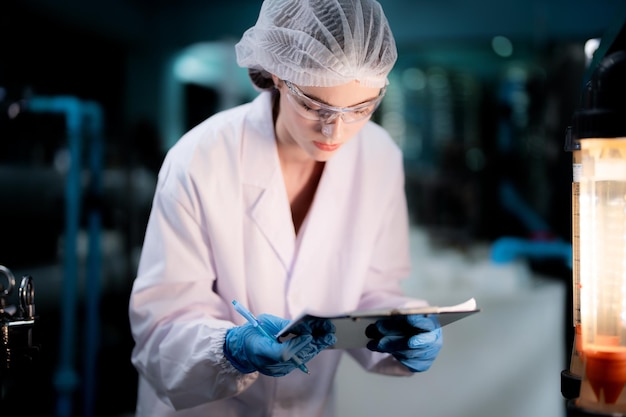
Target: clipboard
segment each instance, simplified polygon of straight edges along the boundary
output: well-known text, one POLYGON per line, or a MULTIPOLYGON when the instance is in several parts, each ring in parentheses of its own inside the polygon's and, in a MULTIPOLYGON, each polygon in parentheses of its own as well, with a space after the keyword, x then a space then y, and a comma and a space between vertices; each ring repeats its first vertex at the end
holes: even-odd
POLYGON ((420 315, 429 316, 436 315, 440 326, 442 327, 481 311, 477 307, 475 299, 471 298, 465 302, 452 306, 441 307, 437 306, 430 306, 414 308, 381 309, 356 311, 344 314, 330 316, 311 313, 303 313, 293 320, 277 334, 279 341, 289 337, 291 329, 303 321, 314 319, 328 319, 335 325, 336 331, 337 343, 330 348, 335 349, 349 349, 366 347, 369 340, 365 333, 366 327, 379 319, 405 315, 420 315))

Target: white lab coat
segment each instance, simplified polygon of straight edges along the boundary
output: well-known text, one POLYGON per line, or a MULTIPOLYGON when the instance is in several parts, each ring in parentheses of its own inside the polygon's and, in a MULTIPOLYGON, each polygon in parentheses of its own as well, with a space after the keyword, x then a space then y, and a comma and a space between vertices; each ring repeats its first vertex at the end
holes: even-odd
MULTIPOLYGON (((383 129, 370 121, 326 163, 312 206, 296 239, 276 147, 271 110, 270 93, 262 93, 252 102, 213 116, 187 133, 169 152, 161 169, 138 270, 130 298, 129 313, 135 345, 131 358, 140 376, 137 417, 185 416, 306 417, 333 415, 333 381, 342 351, 327 349, 309 362, 310 376, 297 370, 282 378, 273 378, 256 373, 241 375, 224 357, 222 350, 226 329, 245 322, 232 308, 231 301, 236 298, 255 314, 268 313, 291 319, 305 309, 331 313, 410 302, 401 293, 399 281, 409 275, 408 223, 401 152, 383 129)), ((349 352, 368 370, 395 375, 410 375, 409 371, 388 355, 358 349, 349 352)))

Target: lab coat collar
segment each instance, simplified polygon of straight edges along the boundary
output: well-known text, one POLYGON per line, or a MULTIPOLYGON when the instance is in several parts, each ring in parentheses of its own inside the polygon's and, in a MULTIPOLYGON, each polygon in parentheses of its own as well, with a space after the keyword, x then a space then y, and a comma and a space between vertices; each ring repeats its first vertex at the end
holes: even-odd
MULTIPOLYGON (((296 249, 296 239, 295 230, 291 221, 291 211, 287 196, 277 151, 273 124, 270 93, 262 93, 253 101, 246 122, 245 135, 242 142, 242 164, 244 195, 248 205, 249 214, 280 258, 286 270, 291 271, 296 249)), ((313 202, 302 228, 298 264, 305 267, 308 261, 314 261, 317 247, 335 236, 344 211, 350 209, 345 197, 353 186, 355 167, 357 158, 359 137, 355 137, 345 145, 327 162, 313 202)))
POLYGON ((260 94, 252 103, 246 119, 245 133, 242 142, 242 157, 241 161, 244 199, 247 205, 248 214, 253 220, 271 245, 283 264, 286 270, 290 270, 293 259, 295 246, 295 232, 291 220, 291 214, 278 157, 275 139, 271 105, 271 95, 268 91, 260 94))

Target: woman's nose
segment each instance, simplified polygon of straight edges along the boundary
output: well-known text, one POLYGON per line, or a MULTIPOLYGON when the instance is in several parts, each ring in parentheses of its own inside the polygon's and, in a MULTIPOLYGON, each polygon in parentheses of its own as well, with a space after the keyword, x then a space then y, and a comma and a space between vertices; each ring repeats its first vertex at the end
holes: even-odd
POLYGON ((341 117, 337 117, 331 122, 326 122, 322 124, 321 133, 326 137, 334 140, 338 140, 342 137, 343 120, 341 117))

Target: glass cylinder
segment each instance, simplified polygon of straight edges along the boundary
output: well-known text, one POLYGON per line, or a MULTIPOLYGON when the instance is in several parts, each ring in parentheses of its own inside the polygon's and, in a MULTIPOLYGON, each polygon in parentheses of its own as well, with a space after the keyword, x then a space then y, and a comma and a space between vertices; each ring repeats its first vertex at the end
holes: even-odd
POLYGON ((582 165, 580 184, 579 206, 580 216, 580 307, 582 335, 582 353, 584 365, 584 373, 577 405, 581 407, 604 413, 626 413, 626 306, 626 138, 591 138, 580 141, 582 165))

